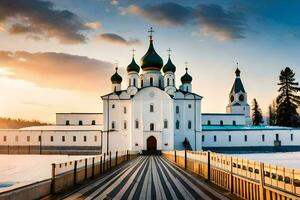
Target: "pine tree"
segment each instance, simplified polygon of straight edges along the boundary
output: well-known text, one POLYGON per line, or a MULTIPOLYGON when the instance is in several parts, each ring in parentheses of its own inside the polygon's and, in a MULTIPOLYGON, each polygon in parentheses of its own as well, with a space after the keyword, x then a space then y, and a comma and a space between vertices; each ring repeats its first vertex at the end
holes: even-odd
POLYGON ((268 110, 269 108, 269 125, 276 125, 276 114, 277 106, 275 101, 273 101, 271 105, 270 103, 268 110))
POLYGON ((295 82, 295 73, 288 67, 285 68, 285 69, 281 71, 279 78, 280 82, 277 84, 280 86, 279 91, 278 89, 279 94, 276 100, 277 105, 277 115, 276 124, 280 126, 287 126, 292 127, 299 126, 300 122, 299 118, 299 114, 297 112, 297 108, 300 103, 300 96, 297 95, 297 93, 300 89, 298 86, 298 82, 295 82))
POLYGON ((261 110, 258 104, 256 99, 253 100, 252 111, 252 121, 254 126, 258 126, 262 123, 263 123, 262 111, 261 110))

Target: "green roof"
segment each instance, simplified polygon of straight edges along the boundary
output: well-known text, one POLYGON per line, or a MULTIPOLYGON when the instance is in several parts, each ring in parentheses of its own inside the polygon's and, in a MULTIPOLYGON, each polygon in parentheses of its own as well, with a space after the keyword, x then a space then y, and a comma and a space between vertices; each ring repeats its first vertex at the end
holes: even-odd
POLYGON ((150 39, 150 44, 148 50, 145 55, 141 58, 141 67, 144 71, 151 70, 156 70, 160 71, 163 65, 163 61, 162 59, 156 52, 153 45, 153 41, 154 40, 150 39))
POLYGON ((242 82, 240 78, 240 70, 237 68, 235 72, 236 73, 236 77, 235 81, 233 85, 230 93, 237 93, 241 91, 241 92, 246 93, 242 82))
POLYGON ((119 69, 117 68, 116 67, 116 71, 111 77, 111 82, 114 84, 120 84, 122 81, 122 77, 118 74, 117 70, 119 69))
POLYGON ((186 73, 181 77, 181 81, 183 84, 186 83, 191 83, 192 81, 192 77, 188 74, 187 69, 188 71, 188 68, 184 69, 186 70, 186 73))
POLYGON ((170 56, 166 64, 164 65, 163 70, 164 73, 169 72, 173 72, 173 74, 176 70, 176 67, 172 62, 170 58, 170 56))
POLYGON ((136 63, 134 57, 133 57, 131 62, 127 67, 127 72, 132 72, 133 71, 139 73, 140 69, 139 65, 136 63))

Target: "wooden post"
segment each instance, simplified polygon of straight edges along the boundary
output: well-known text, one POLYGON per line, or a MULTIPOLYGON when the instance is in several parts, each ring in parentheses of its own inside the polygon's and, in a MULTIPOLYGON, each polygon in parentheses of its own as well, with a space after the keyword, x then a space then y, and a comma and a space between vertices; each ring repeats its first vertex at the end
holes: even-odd
POLYGON ((207 154, 207 180, 210 181, 211 179, 211 164, 210 151, 208 151, 207 154))
POLYGON ((265 191, 264 184, 265 186, 264 171, 264 163, 260 163, 260 186, 259 193, 260 199, 265 199, 266 196, 265 191))
POLYGON ((85 179, 87 179, 87 158, 85 158, 85 179))
POLYGON ((116 166, 118 165, 118 151, 116 151, 116 159, 115 157, 116 161, 115 167, 116 166))
POLYGON ((185 163, 184 167, 185 165, 185 169, 187 169, 187 150, 185 150, 184 163, 185 163))
POLYGON ((174 150, 174 151, 175 160, 174 158, 176 164, 177 160, 176 155, 176 150, 174 150))
POLYGON ((111 152, 110 150, 109 157, 109 168, 111 168, 111 152))
POLYGON ((52 163, 52 170, 51 185, 51 194, 54 194, 55 192, 55 165, 56 164, 52 163))
POLYGON ((77 179, 77 159, 74 164, 74 180, 73 181, 74 185, 76 185, 77 179))
POLYGON ((232 195, 234 192, 234 184, 233 181, 234 183, 233 170, 233 161, 232 163, 233 160, 231 156, 230 159, 230 165, 231 163, 230 170, 230 191, 232 195))
POLYGON ((106 169, 105 170, 106 164, 105 165, 106 161, 106 153, 104 153, 103 164, 103 171, 102 169, 103 173, 106 169))
POLYGON ((100 175, 102 172, 102 156, 100 156, 100 165, 99 163, 100 169, 100 175))
POLYGON ((96 176, 95 175, 95 157, 93 157, 92 160, 92 177, 96 176))

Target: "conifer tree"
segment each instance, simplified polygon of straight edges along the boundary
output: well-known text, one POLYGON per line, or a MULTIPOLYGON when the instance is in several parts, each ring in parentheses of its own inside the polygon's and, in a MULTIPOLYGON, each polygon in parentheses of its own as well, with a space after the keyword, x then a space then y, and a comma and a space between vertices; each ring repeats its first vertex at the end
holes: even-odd
POLYGON ((261 110, 258 104, 256 99, 254 97, 252 108, 252 122, 254 126, 258 126, 262 123, 263 123, 262 111, 261 110))
POLYGON ((280 82, 277 84, 280 86, 279 91, 278 89, 279 94, 276 100, 277 105, 277 115, 276 124, 280 126, 287 126, 292 127, 299 126, 300 122, 299 118, 299 114, 297 112, 297 108, 300 103, 300 96, 297 95, 297 93, 300 89, 298 86, 298 82, 295 82, 295 73, 288 67, 285 68, 285 69, 281 71, 279 78, 280 82))
POLYGON ((276 114, 277 106, 275 101, 273 101, 272 104, 270 104, 268 108, 269 110, 269 120, 268 118, 269 122, 269 125, 276 125, 276 114))

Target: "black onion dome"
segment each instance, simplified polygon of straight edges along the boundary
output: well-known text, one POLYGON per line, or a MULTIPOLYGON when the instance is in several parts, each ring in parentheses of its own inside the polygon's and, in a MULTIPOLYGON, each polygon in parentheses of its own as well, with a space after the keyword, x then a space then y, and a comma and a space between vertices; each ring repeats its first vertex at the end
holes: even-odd
POLYGON ((111 77, 111 82, 114 84, 121 84, 122 80, 122 77, 118 74, 117 70, 119 69, 116 67, 116 71, 111 77))
POLYGON ((192 82, 192 78, 187 72, 188 68, 186 68, 186 73, 181 77, 181 81, 183 84, 186 83, 191 83, 192 82))
POLYGON ((153 41, 154 40, 150 39, 150 44, 148 50, 145 55, 141 58, 141 68, 145 71, 149 70, 153 70, 160 71, 163 65, 163 61, 162 59, 156 52, 153 45, 153 41))
POLYGON ((133 56, 131 63, 127 66, 127 70, 128 74, 130 72, 135 72, 139 73, 140 69, 139 65, 136 63, 134 58, 133 56))
POLYGON ((176 70, 176 67, 172 62, 170 58, 170 56, 166 64, 164 65, 163 70, 164 73, 169 72, 173 72, 173 74, 176 70))

